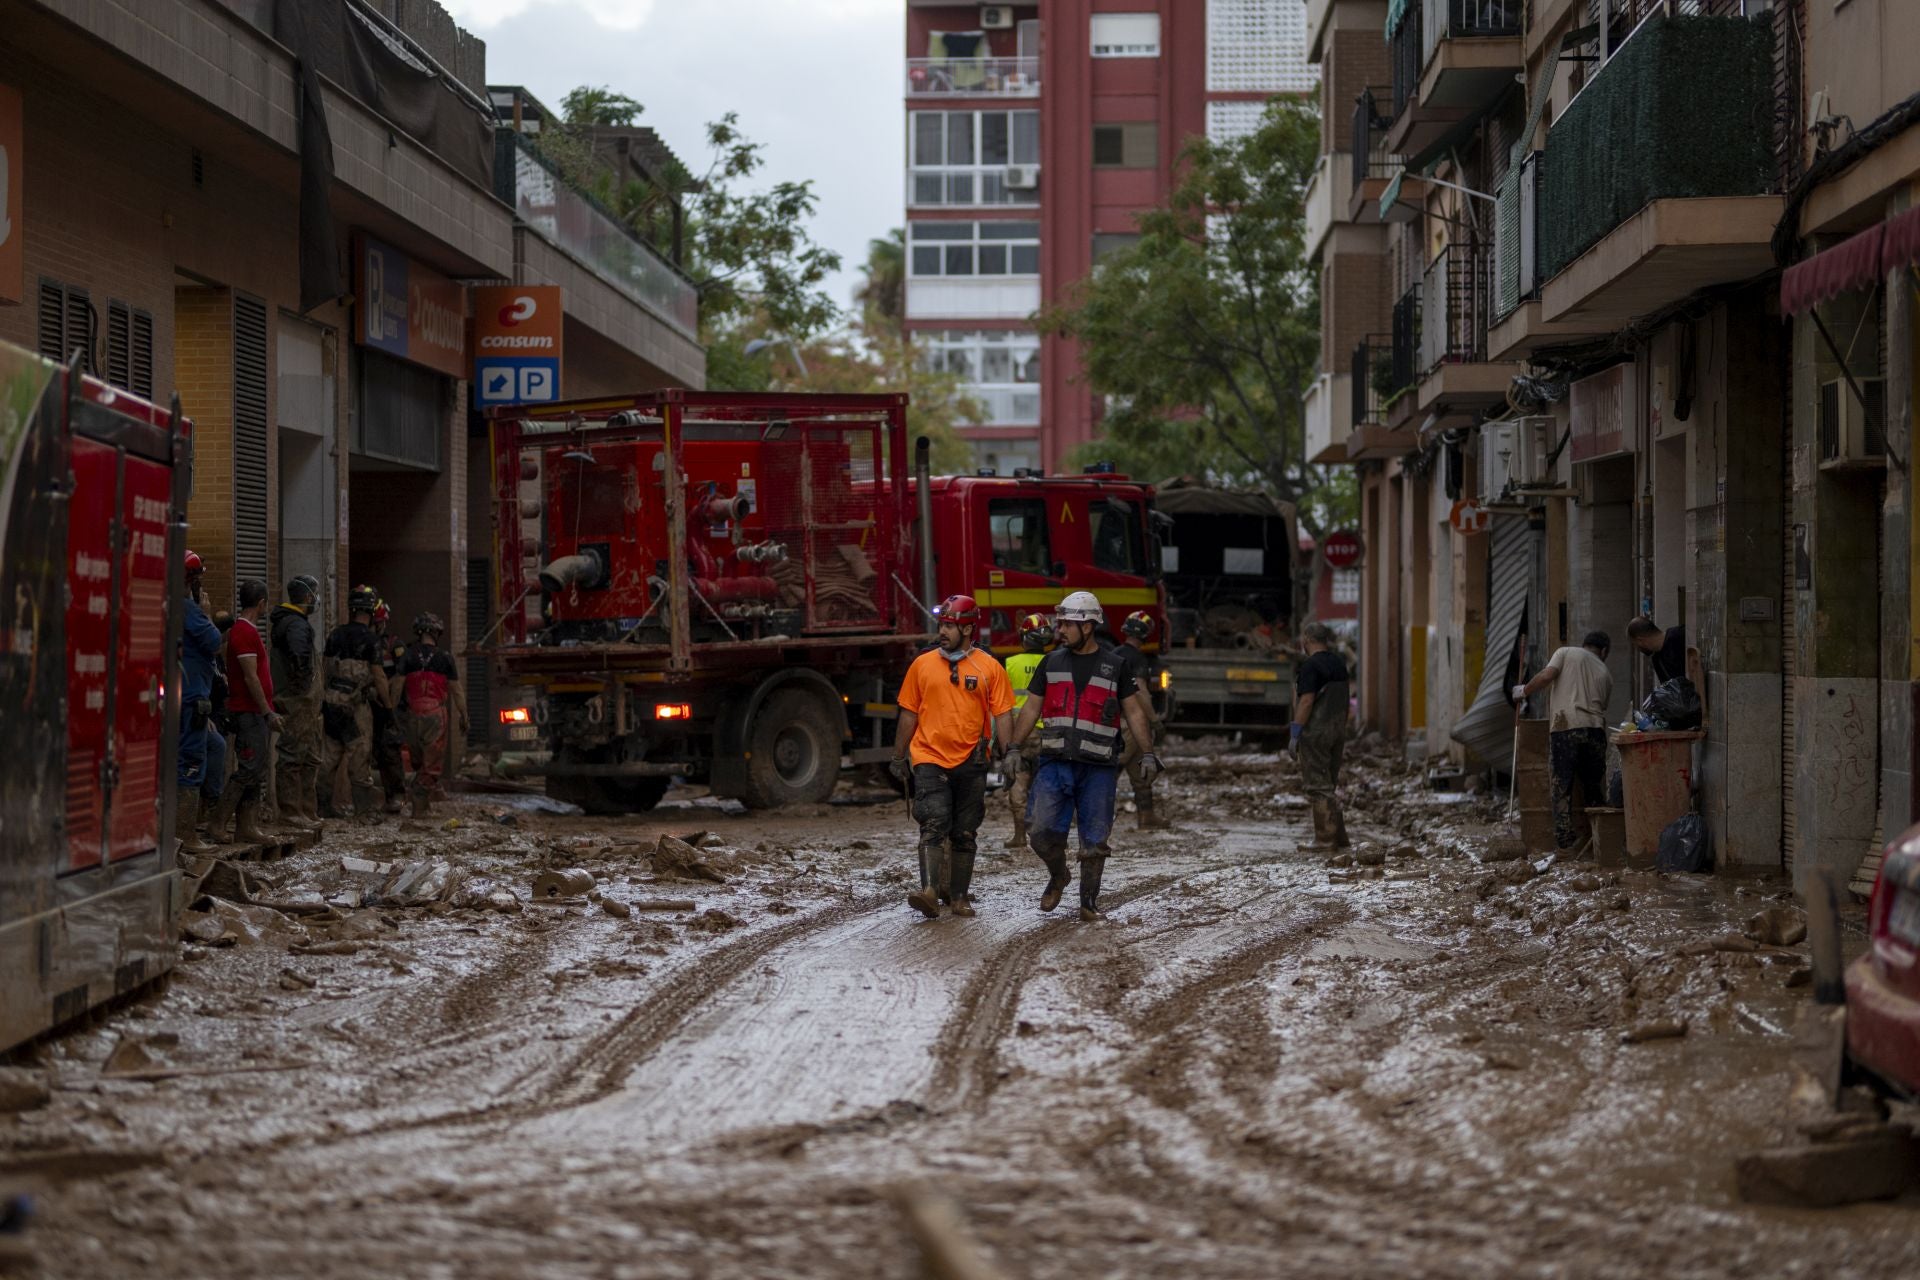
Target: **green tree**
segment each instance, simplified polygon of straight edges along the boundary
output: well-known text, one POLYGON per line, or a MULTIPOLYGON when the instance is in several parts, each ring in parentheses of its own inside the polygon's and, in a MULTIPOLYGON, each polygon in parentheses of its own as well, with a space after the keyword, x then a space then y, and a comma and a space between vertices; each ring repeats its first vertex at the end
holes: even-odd
POLYGON ((604 86, 580 86, 569 92, 562 100, 564 123, 569 126, 631 126, 644 110, 643 105, 629 96, 615 92, 604 86))
POLYGON ((1088 383, 1107 398, 1103 440, 1081 449, 1081 460, 1110 459, 1136 475, 1195 474, 1222 484, 1256 484, 1298 508, 1302 525, 1317 538, 1350 502, 1351 476, 1340 486, 1304 457, 1302 397, 1315 374, 1319 342, 1317 278, 1304 254, 1305 191, 1319 153, 1319 111, 1307 102, 1276 98, 1256 131, 1241 138, 1218 142, 1196 137, 1183 152, 1176 184, 1165 204, 1138 217, 1139 240, 1108 255, 1066 300, 1038 316, 1040 330, 1078 341, 1088 383))
POLYGON ((853 294, 864 324, 869 331, 901 332, 904 320, 906 249, 904 228, 894 228, 883 237, 870 240, 867 260, 862 269, 863 278, 853 294))

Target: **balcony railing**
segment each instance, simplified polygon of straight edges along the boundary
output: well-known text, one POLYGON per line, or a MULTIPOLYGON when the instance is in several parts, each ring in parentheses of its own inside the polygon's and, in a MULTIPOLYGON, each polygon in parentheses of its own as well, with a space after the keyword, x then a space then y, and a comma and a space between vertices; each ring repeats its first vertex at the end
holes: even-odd
POLYGON ((1517 37, 1522 31, 1522 0, 1424 0, 1425 58, 1430 58, 1442 39, 1455 38, 1517 37))
POLYGON ((1002 164, 982 166, 914 167, 908 171, 906 200, 910 207, 958 207, 1035 205, 1039 203, 1038 166, 1002 164), (1032 185, 1024 185, 1029 177, 1033 179, 1032 185))
POLYGON ((1385 138, 1392 121, 1379 113, 1379 106, 1389 92, 1383 88, 1370 88, 1363 91, 1356 100, 1351 135, 1353 189, 1357 190, 1367 178, 1387 179, 1402 166, 1402 158, 1388 151, 1385 138))
POLYGON ((906 94, 911 97, 981 96, 998 97, 1031 97, 1039 95, 1041 79, 1040 59, 1033 57, 1007 58, 919 58, 906 60, 906 94))
POLYGON ((1423 376, 1443 363, 1480 362, 1486 358, 1486 337, 1491 313, 1490 256, 1487 244, 1469 242, 1445 246, 1428 267, 1420 290, 1425 302, 1421 315, 1419 368, 1423 376))
POLYGON ((522 134, 504 128, 496 132, 495 182, 498 194, 534 232, 588 267, 592 272, 671 327, 692 338, 698 335, 698 294, 694 285, 648 244, 590 197, 568 185, 522 134))
POLYGON ((1391 363, 1393 388, 1408 388, 1418 380, 1421 370, 1418 365, 1422 300, 1421 284, 1417 282, 1395 303, 1391 317, 1392 334, 1391 363))
POLYGON ((1424 35, 1423 5, 1410 3, 1399 25, 1389 36, 1389 57, 1391 69, 1392 118, 1397 120, 1416 99, 1427 50, 1424 35))
POLYGON ((1390 335, 1367 335, 1354 349, 1351 368, 1352 421, 1354 426, 1384 425, 1387 409, 1408 384, 1394 380, 1392 339, 1390 335))

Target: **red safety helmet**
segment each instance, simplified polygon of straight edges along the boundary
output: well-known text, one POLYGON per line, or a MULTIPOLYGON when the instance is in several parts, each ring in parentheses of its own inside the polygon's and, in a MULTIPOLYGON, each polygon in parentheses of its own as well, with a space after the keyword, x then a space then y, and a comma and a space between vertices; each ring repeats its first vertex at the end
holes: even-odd
POLYGON ((191 575, 204 573, 204 562, 198 554, 189 549, 185 553, 184 565, 186 574, 191 575))
POLYGON ((1154 632, 1156 624, 1152 615, 1145 611, 1134 611, 1122 622, 1122 631, 1126 634, 1142 640, 1149 638, 1154 632))
POLYGON ((935 621, 950 621, 960 625, 978 625, 980 618, 978 605, 973 596, 961 594, 946 597, 933 611, 935 621))
POLYGON ((1020 625, 1021 638, 1025 646, 1037 649, 1043 649, 1054 642, 1054 634, 1051 616, 1036 612, 1022 617, 1020 625))

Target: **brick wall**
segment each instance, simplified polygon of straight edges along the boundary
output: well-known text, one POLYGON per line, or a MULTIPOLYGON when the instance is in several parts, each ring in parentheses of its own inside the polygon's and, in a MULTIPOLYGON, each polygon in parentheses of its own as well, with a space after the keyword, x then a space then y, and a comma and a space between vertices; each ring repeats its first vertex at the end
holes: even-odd
POLYGON ((1355 100, 1367 87, 1386 88, 1392 83, 1388 47, 1377 30, 1343 29, 1329 32, 1322 64, 1321 96, 1324 123, 1323 138, 1330 140, 1329 150, 1348 150, 1351 146, 1355 100))
POLYGON ((1391 317, 1390 273, 1386 259, 1381 254, 1328 254, 1322 269, 1322 369, 1349 370, 1354 348, 1370 334, 1387 334, 1391 317))

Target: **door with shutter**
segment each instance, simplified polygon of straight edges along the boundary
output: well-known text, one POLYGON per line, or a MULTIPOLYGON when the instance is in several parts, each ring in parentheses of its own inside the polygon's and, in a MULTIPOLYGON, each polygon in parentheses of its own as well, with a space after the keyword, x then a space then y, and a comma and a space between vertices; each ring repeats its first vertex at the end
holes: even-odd
POLYGON ((233 296, 233 326, 234 570, 236 580, 252 577, 271 583, 268 546, 268 326, 266 305, 259 299, 236 292, 233 296))

